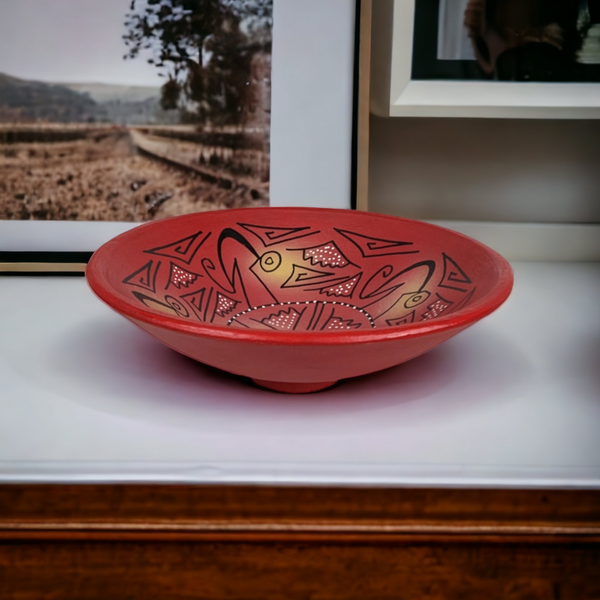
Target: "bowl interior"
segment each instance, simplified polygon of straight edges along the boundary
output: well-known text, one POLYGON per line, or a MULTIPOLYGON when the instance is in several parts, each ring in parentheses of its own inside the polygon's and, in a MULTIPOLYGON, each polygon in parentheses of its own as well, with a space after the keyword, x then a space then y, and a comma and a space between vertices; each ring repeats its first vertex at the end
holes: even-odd
POLYGON ((215 326, 281 332, 341 332, 406 326, 456 314, 482 300, 497 284, 503 260, 483 245, 447 230, 414 221, 352 211, 268 208, 222 211, 194 214, 140 226, 106 244, 94 256, 88 268, 92 286, 110 304, 118 303, 134 310, 165 315, 183 322, 211 324, 215 326))

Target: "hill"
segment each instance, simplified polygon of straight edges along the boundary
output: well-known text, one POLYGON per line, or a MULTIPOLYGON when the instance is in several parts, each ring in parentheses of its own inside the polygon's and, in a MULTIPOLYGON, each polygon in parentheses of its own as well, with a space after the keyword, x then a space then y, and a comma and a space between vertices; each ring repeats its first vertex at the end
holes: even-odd
POLYGON ((119 102, 123 103, 142 102, 150 99, 159 100, 160 96, 160 87, 138 86, 129 86, 98 83, 61 83, 59 84, 76 92, 86 94, 96 102, 100 104, 108 102, 119 102))
POLYGON ((47 83, 25 80, 0 73, 0 123, 41 121, 55 123, 112 123, 120 125, 175 124, 179 122, 179 111, 162 111, 160 107, 160 87, 129 86, 95 83, 47 83))
POLYGON ((93 122, 105 120, 103 111, 99 106, 90 96, 73 91, 65 86, 25 80, 0 73, 0 122, 8 122, 41 121, 70 123, 93 122))

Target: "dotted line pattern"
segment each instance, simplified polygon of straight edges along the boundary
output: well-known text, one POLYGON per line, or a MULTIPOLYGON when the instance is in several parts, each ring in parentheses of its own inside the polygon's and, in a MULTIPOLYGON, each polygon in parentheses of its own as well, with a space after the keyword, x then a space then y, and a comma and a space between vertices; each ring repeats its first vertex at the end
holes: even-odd
POLYGON ((370 323, 372 328, 376 327, 373 319, 369 313, 358 307, 347 303, 334 301, 321 301, 314 300, 312 301, 279 303, 279 304, 272 303, 250 308, 235 315, 227 322, 228 326, 239 317, 256 310, 269 307, 274 308, 280 307, 286 305, 303 305, 318 304, 316 303, 344 306, 358 311, 367 317, 370 323))

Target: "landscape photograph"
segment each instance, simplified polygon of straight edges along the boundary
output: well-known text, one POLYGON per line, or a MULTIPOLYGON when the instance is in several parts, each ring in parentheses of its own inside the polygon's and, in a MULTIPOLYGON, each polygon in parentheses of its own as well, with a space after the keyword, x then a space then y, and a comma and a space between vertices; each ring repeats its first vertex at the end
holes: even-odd
POLYGON ((269 205, 272 0, 92 0, 3 0, 0 4, 0 220, 60 220, 140 222, 208 210, 269 205))

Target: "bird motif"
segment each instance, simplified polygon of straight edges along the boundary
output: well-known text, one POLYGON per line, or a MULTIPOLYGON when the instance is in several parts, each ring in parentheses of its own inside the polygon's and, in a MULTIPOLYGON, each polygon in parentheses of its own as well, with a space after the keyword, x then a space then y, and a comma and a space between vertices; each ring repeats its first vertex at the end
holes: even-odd
MULTIPOLYGON (((399 270, 391 265, 384 265, 369 277, 346 254, 333 239, 310 246, 303 241, 273 244, 263 249, 256 248, 241 231, 229 228, 222 231, 217 241, 217 257, 225 280, 217 278, 215 265, 206 259, 204 265, 209 275, 223 288, 231 294, 240 293, 244 296, 248 310, 257 307, 283 305, 303 302, 317 298, 317 302, 328 302, 342 306, 352 306, 362 313, 373 317, 371 321, 376 327, 402 323, 414 318, 415 308, 426 301, 431 293, 425 289, 435 269, 435 262, 430 260, 418 261, 399 270)), ((291 320, 281 318, 288 326, 291 320)))

